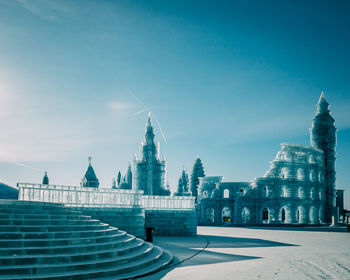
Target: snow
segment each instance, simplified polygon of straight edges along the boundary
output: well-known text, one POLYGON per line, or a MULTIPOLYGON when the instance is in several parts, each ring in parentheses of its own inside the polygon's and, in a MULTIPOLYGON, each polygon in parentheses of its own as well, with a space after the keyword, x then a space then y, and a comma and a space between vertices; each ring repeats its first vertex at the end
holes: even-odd
POLYGON ((223 279, 350 279, 350 233, 345 232, 345 228, 315 227, 293 228, 275 227, 198 227, 198 237, 156 237, 154 243, 172 252, 177 261, 185 261, 179 265, 145 278, 143 280, 160 279, 168 280, 173 279, 215 279, 219 280, 223 279), (210 242, 207 249, 190 259, 184 260, 199 251, 207 244, 206 239, 210 242))

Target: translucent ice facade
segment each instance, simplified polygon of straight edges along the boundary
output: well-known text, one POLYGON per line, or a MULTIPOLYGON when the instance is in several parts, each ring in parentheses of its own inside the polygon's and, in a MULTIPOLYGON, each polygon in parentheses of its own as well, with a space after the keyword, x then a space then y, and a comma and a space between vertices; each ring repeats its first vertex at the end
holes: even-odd
POLYGON ((155 135, 154 135, 151 121, 151 117, 149 114, 147 121, 145 131, 145 138, 141 145, 140 150, 140 154, 139 158, 135 157, 133 163, 133 176, 132 181, 134 190, 141 190, 147 195, 170 195, 170 190, 166 190, 166 162, 165 157, 161 161, 159 154, 159 142, 157 145, 154 140, 155 135))
POLYGON ((200 179, 199 212, 199 222, 203 224, 220 224, 224 223, 237 224, 315 224, 322 223, 324 219, 325 190, 324 175, 323 152, 317 148, 294 144, 281 143, 281 149, 270 164, 270 168, 263 177, 256 178, 251 182, 221 182, 222 176, 205 177, 200 179))

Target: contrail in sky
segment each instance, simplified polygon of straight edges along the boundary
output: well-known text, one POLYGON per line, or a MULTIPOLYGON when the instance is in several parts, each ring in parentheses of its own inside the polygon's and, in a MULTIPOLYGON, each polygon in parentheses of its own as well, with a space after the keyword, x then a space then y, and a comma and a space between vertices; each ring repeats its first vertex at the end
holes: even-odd
POLYGON ((159 122, 158 119, 155 114, 151 112, 151 113, 154 117, 159 128, 165 142, 167 145, 167 141, 164 134, 159 122))
POLYGON ((145 108, 133 114, 136 115, 140 115, 138 114, 142 113, 146 111, 150 111, 150 108, 145 108))
MULTIPOLYGON (((163 131, 161 127, 157 117, 156 116, 150 109, 150 107, 146 106, 144 102, 130 89, 128 89, 130 95, 134 97, 140 104, 143 108, 143 109, 135 113, 134 115, 139 115, 139 114, 144 112, 147 111, 151 112, 154 117, 156 122, 158 126, 165 143, 167 144, 167 141, 163 131)), ((76 38, 77 42, 90 53, 101 67, 105 67, 105 65, 102 59, 90 48, 80 40, 81 39, 76 38)), ((114 79, 115 79, 112 75, 110 76, 114 79)))
POLYGON ((129 89, 129 93, 139 102, 142 107, 143 105, 143 109, 138 112, 135 113, 135 115, 137 115, 143 112, 148 111, 153 115, 156 122, 158 126, 165 143, 167 144, 167 141, 162 129, 159 122, 157 117, 156 116, 150 109, 150 107, 147 107, 143 101, 137 96, 136 95, 133 91, 129 89))
POLYGON ((17 165, 18 166, 23 167, 37 171, 43 172, 43 170, 41 169, 30 166, 29 165, 14 161, 5 161, 11 164, 17 165))

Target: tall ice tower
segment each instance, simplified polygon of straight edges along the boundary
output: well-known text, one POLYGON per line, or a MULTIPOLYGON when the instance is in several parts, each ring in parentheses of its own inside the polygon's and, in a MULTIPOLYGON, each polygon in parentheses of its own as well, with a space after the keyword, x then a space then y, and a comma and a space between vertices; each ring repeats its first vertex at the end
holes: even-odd
POLYGON ((318 103, 316 113, 314 117, 312 122, 312 126, 310 130, 310 140, 312 146, 321 149, 324 153, 324 159, 325 173, 324 173, 326 189, 325 206, 325 223, 332 223, 332 216, 336 215, 335 208, 335 200, 336 196, 335 192, 336 172, 335 168, 336 154, 336 132, 335 121, 331 115, 329 108, 329 104, 326 100, 323 92, 322 92, 318 103))
POLYGON ((139 158, 135 158, 133 162, 133 180, 132 178, 133 189, 138 190, 143 190, 145 195, 169 195, 170 191, 165 189, 166 171, 166 162, 164 157, 161 161, 159 154, 159 143, 156 144, 154 138, 155 137, 151 120, 151 115, 149 114, 147 119, 145 131, 145 139, 141 143, 140 150, 140 154, 139 158))

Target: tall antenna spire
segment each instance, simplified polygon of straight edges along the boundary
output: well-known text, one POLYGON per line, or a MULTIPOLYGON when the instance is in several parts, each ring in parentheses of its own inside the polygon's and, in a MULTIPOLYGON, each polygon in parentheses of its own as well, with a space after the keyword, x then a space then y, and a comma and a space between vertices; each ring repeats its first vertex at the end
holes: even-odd
POLYGON ((89 166, 91 166, 92 157, 90 155, 88 158, 89 166))

